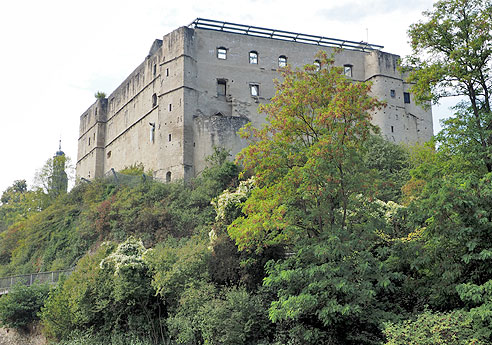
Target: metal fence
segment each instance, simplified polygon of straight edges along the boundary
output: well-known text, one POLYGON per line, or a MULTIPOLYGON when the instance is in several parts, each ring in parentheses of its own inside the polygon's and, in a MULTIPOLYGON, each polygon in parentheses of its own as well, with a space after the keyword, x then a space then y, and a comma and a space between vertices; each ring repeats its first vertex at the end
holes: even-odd
POLYGON ((69 268, 71 269, 46 272, 42 272, 30 274, 20 275, 0 278, 0 294, 6 294, 11 287, 17 284, 22 284, 26 286, 30 286, 36 283, 42 284, 44 283, 53 284, 57 283, 62 275, 68 276, 73 272, 74 268, 69 268))

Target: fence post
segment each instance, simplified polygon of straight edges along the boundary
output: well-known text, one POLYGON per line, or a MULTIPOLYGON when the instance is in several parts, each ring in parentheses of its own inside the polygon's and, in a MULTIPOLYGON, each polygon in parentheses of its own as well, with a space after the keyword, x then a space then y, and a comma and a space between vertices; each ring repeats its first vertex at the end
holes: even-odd
POLYGON ((56 282, 54 280, 54 271, 51 272, 52 279, 52 283, 56 282))
POLYGON ((30 274, 30 282, 28 286, 31 286, 33 281, 33 274, 30 274))

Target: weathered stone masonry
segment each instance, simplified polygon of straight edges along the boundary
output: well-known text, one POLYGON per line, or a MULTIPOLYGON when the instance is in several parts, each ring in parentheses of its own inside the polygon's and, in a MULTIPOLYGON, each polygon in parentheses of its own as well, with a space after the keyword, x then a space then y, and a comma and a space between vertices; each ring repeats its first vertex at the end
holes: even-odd
POLYGON ((344 66, 346 74, 357 81, 372 80, 372 94, 388 103, 387 107, 373 114, 373 122, 381 128, 382 135, 392 142, 412 144, 429 140, 433 133, 431 112, 416 105, 402 74, 397 69, 398 56, 380 51, 380 46, 324 38, 221 22, 199 19, 187 27, 181 27, 154 42, 147 57, 121 85, 105 99, 99 99, 81 115, 78 144, 77 177, 90 178, 101 177, 113 168, 119 170, 138 162, 154 172, 155 177, 167 180, 189 178, 200 173, 205 168, 205 157, 211 154, 214 146, 226 147, 234 155, 247 144, 237 136, 237 130, 250 121, 257 127, 265 121, 264 115, 257 112, 258 105, 269 101, 275 94, 273 79, 278 78, 278 68, 285 62, 295 67, 313 63, 315 53, 322 49, 331 53, 337 45, 343 48, 335 57, 335 65, 344 66))

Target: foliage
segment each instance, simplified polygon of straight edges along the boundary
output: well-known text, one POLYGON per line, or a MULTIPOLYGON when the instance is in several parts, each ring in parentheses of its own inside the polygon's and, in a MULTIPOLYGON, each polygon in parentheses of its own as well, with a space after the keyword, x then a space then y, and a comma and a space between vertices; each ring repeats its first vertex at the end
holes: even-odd
POLYGON ((110 179, 93 180, 89 183, 80 183, 68 193, 47 201, 42 191, 28 191, 19 196, 19 203, 11 196, 9 203, 0 205, 0 227, 3 220, 8 227, 0 235, 0 276, 60 269, 71 267, 89 250, 106 240, 124 241, 131 235, 142 239, 146 246, 152 246, 168 237, 183 237, 208 232, 205 227, 214 221, 214 210, 209 201, 221 191, 235 184, 238 172, 237 166, 227 161, 212 160, 209 167, 200 176, 186 185, 180 182, 164 184, 150 179, 140 180, 134 184, 116 184, 110 179))
POLYGON ((105 99, 106 97, 106 93, 105 93, 101 91, 97 91, 94 96, 97 99, 105 99))
POLYGON ((39 320, 38 313, 43 305, 49 294, 50 288, 47 284, 35 284, 31 286, 26 286, 22 284, 17 284, 12 287, 7 295, 2 296, 0 299, 0 321, 2 325, 13 328, 25 331, 33 322, 39 320))
POLYGON ((413 320, 406 320, 400 323, 388 323, 384 330, 387 340, 386 345, 434 345, 438 344, 461 345, 478 345, 487 343, 483 337, 477 335, 473 328, 472 321, 465 312, 459 311, 455 311, 444 313, 427 311, 420 314, 413 320))
POLYGON ((2 194, 0 201, 2 204, 6 204, 10 202, 13 202, 18 201, 20 195, 26 192, 27 192, 27 185, 26 180, 16 180, 13 184, 6 189, 2 194))
POLYGON ((189 344, 200 343, 214 345, 230 345, 257 344, 267 337, 269 326, 266 311, 260 296, 251 295, 243 288, 233 288, 224 290, 221 294, 217 294, 211 285, 206 285, 198 289, 192 288, 187 290, 182 297, 176 314, 169 319, 170 329, 178 344, 189 344))
MULTIPOLYGON (((284 342, 308 344, 376 344, 382 339, 379 330, 379 323, 392 317, 381 300, 383 295, 395 293, 395 286, 403 277, 397 272, 391 272, 384 262, 384 248, 378 248, 378 237, 368 220, 363 220, 360 225, 353 226, 348 229, 339 228, 331 232, 326 232, 319 238, 306 240, 295 245, 293 255, 282 261, 269 262, 267 266, 268 275, 263 282, 277 297, 269 309, 269 316, 272 321, 280 324, 291 323, 296 325, 285 336, 284 342)), ((352 216, 357 218, 360 214, 352 216)))
POLYGON ((153 271, 153 279, 152 284, 155 290, 163 299, 168 310, 173 310, 177 302, 182 294, 186 289, 195 287, 208 280, 208 273, 207 269, 210 252, 207 245, 208 243, 202 239, 198 238, 185 239, 178 241, 170 239, 166 242, 159 245, 147 254, 147 259, 153 271))
POLYGON ((90 331, 75 331, 71 333, 69 339, 57 343, 57 345, 153 345, 152 340, 144 338, 138 335, 129 332, 125 332, 108 335, 100 334, 95 334, 89 330, 90 331))
POLYGON ((370 183, 361 183, 366 180, 364 168, 359 164, 363 157, 364 144, 371 132, 378 131, 370 122, 369 111, 382 107, 383 103, 369 97, 370 83, 354 83, 344 76, 340 68, 333 66, 334 61, 321 52, 318 56, 322 68, 309 64, 302 70, 293 71, 288 67, 282 71, 283 82, 277 84, 278 90, 271 103, 259 108, 267 114, 267 123, 261 130, 248 125, 241 132, 242 137, 250 140, 250 145, 239 154, 238 159, 246 168, 254 173, 257 186, 243 206, 244 217, 240 217, 227 229, 241 249, 247 248, 259 250, 263 247, 278 243, 294 243, 299 239, 318 236, 328 227, 345 227, 351 195, 371 188, 370 183))
POLYGON ((74 169, 68 156, 63 154, 61 155, 57 155, 47 160, 43 167, 36 172, 35 179, 35 185, 46 193, 50 199, 54 199, 59 196, 67 192, 68 180, 72 178, 74 169))
POLYGON ((67 279, 61 281, 50 295, 41 311, 41 320, 44 327, 45 334, 53 338, 62 339, 66 339, 72 331, 81 328, 103 320, 103 318, 100 313, 104 305, 99 299, 103 296, 107 296, 109 292, 104 292, 104 290, 109 290, 109 279, 103 276, 100 263, 105 257, 111 253, 114 247, 108 243, 100 247, 96 252, 86 255, 79 261, 75 270, 67 279))
POLYGON ((17 180, 2 193, 0 208, 0 233, 8 229, 8 227, 27 218, 32 214, 39 212, 49 205, 46 195, 40 189, 28 190, 27 185, 25 180, 17 180))
POLYGON ((137 163, 126 167, 118 172, 125 175, 135 176, 139 176, 145 173, 145 168, 143 164, 141 163, 137 163))
POLYGON ((410 268, 418 282, 415 287, 421 296, 426 296, 426 303, 435 308, 449 310, 463 305, 456 290, 457 285, 469 283, 480 285, 492 278, 491 264, 492 240, 490 236, 492 223, 491 194, 491 185, 492 175, 487 174, 480 178, 473 176, 464 177, 448 174, 444 178, 427 176, 425 185, 414 201, 410 205, 402 225, 411 232, 421 228, 418 240, 405 243, 395 255, 410 268), (406 258, 401 257, 405 254, 406 258))
POLYGON ((468 156, 472 155, 488 172, 492 171, 491 143, 492 131, 492 120, 490 91, 492 84, 492 77, 490 65, 492 61, 492 22, 490 16, 492 12, 492 2, 488 0, 442 0, 435 3, 433 11, 423 12, 428 21, 413 24, 409 31, 413 53, 405 61, 405 70, 410 72, 408 81, 414 84, 411 89, 417 100, 424 103, 430 101, 437 102, 443 97, 459 95, 466 97, 468 103, 457 108, 462 116, 448 122, 448 132, 453 133, 462 139, 466 138, 464 142, 448 142, 454 149, 463 151, 468 156), (473 134, 468 133, 472 130, 473 134))
POLYGON ((214 207, 216 214, 216 221, 222 221, 229 224, 240 215, 241 208, 241 204, 246 200, 250 192, 254 187, 254 178, 251 178, 245 181, 241 181, 239 185, 236 190, 232 192, 228 190, 224 190, 218 197, 212 200, 212 204, 214 207))
POLYGON ((469 316, 473 319, 475 327, 475 334, 480 335, 489 340, 492 340, 492 280, 488 280, 488 281, 480 285, 469 283, 458 285, 457 290, 461 298, 470 309, 469 316))
POLYGON ((86 257, 72 274, 50 297, 42 311, 42 320, 47 334, 59 339, 67 339, 72 330, 92 329, 95 333, 116 334, 126 330, 136 335, 149 336, 154 343, 158 343, 162 337, 160 314, 162 306, 155 296, 155 292, 151 285, 151 277, 149 267, 144 259, 145 249, 141 241, 130 238, 113 249, 110 245, 105 245, 93 256, 86 257))
POLYGON ((375 184, 375 197, 383 201, 397 201, 401 199, 402 195, 401 189, 410 177, 410 167, 411 169, 410 153, 408 149, 402 146, 390 142, 377 135, 371 135, 368 139, 365 145, 367 149, 363 158, 363 162, 367 168, 372 170, 374 174, 375 184))

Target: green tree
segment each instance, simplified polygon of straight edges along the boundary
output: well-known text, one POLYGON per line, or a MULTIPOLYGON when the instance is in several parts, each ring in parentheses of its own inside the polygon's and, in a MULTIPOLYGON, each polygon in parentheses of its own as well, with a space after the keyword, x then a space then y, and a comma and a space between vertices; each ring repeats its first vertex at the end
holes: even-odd
POLYGON ((419 102, 425 103, 429 101, 438 102, 441 98, 451 96, 464 96, 467 101, 457 109, 460 114, 456 120, 448 121, 447 133, 452 134, 460 140, 445 142, 451 147, 481 164, 487 172, 492 172, 492 116, 491 109, 492 103, 490 91, 492 86, 492 72, 491 68, 492 56, 492 2, 488 0, 442 0, 435 3, 433 11, 423 12, 427 20, 412 25, 408 31, 413 52, 405 61, 404 69, 410 72, 408 81, 413 83, 411 90, 419 102))
POLYGON ((61 195, 66 194, 68 185, 69 176, 71 176, 73 169, 70 158, 63 154, 58 154, 53 157, 48 159, 41 169, 36 172, 35 179, 35 185, 43 190, 48 195, 51 200, 61 195))
POLYGON ((377 132, 377 128, 371 124, 369 111, 382 107, 384 104, 369 96, 371 83, 355 83, 344 76, 341 69, 333 65, 334 61, 324 53, 318 53, 321 68, 309 64, 301 70, 293 71, 288 67, 282 71, 283 81, 277 84, 278 91, 270 104, 259 107, 267 116, 267 124, 258 130, 249 124, 241 132, 241 136, 249 140, 251 144, 238 155, 238 161, 254 174, 257 185, 243 207, 244 217, 239 217, 227 230, 240 249, 249 248, 257 249, 277 243, 292 243, 301 238, 319 236, 326 228, 347 227, 347 214, 351 208, 350 201, 353 195, 372 188, 371 180, 367 178, 366 170, 361 164, 365 143, 371 132, 377 132))
POLYGON ((2 204, 6 204, 10 202, 14 202, 19 200, 21 194, 27 192, 27 185, 26 180, 18 180, 14 181, 13 185, 9 187, 3 192, 1 197, 0 200, 2 204))
POLYGON ((7 229, 11 225, 17 222, 25 219, 30 215, 40 211, 46 207, 45 197, 40 190, 28 190, 26 180, 17 180, 3 192, 0 201, 1 201, 0 208, 0 233, 7 229))

